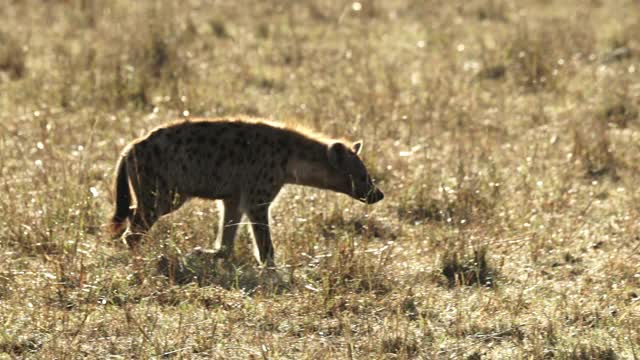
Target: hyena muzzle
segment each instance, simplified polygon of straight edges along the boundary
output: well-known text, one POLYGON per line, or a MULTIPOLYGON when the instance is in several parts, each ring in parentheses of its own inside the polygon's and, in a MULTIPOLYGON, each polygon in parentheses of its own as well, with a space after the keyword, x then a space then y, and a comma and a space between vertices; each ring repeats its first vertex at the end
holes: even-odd
POLYGON ((274 252, 269 225, 269 208, 280 190, 286 183, 326 189, 346 194, 367 204, 373 204, 383 199, 384 195, 374 183, 359 155, 363 142, 356 142, 350 145, 262 120, 234 120, 216 119, 211 120, 188 121, 166 125, 127 145, 117 164, 115 184, 115 212, 111 221, 112 231, 123 238, 133 252, 137 253, 138 244, 143 236, 160 217, 177 209, 191 197, 220 200, 222 210, 215 249, 221 258, 229 258, 233 253, 234 239, 243 214, 250 220, 256 258, 263 264, 274 265, 274 252))

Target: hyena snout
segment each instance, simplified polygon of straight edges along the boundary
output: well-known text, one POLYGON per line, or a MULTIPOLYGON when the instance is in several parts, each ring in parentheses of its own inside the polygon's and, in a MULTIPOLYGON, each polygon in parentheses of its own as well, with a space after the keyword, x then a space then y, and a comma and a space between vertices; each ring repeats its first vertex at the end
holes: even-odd
POLYGON ((373 204, 380 201, 384 199, 384 194, 379 188, 375 187, 373 190, 368 193, 364 201, 368 204, 373 204))
POLYGON ((374 204, 384 199, 384 193, 369 179, 365 184, 361 184, 361 186, 355 185, 352 189, 351 196, 359 200, 364 203, 369 204, 374 204))
POLYGON ((384 198, 384 194, 373 181, 369 175, 362 176, 363 180, 359 182, 351 182, 351 191, 350 195, 354 198, 359 200, 367 204, 372 204, 376 203, 380 201, 384 198))

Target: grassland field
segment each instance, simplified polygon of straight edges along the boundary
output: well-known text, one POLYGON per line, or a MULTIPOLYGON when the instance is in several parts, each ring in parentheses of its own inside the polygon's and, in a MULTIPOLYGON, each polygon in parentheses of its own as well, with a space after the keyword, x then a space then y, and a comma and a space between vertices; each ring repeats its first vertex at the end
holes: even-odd
POLYGON ((182 1, 0 0, 0 358, 75 359, 79 358, 352 359, 636 359, 640 357, 640 2, 633 0, 506 0, 234 1, 188 0, 182 1), (179 284, 157 272, 157 259, 163 255, 179 257, 197 246, 210 247, 216 235, 218 218, 215 203, 196 199, 156 224, 143 243, 141 269, 134 269, 126 246, 109 236, 106 225, 113 210, 111 185, 116 160, 126 143, 165 122, 176 118, 233 116, 239 114, 296 122, 332 136, 364 140, 363 157, 386 198, 370 207, 342 195, 303 187, 287 187, 272 210, 277 271, 264 272, 253 259, 247 230, 240 233, 231 267, 218 268, 207 282, 179 284))

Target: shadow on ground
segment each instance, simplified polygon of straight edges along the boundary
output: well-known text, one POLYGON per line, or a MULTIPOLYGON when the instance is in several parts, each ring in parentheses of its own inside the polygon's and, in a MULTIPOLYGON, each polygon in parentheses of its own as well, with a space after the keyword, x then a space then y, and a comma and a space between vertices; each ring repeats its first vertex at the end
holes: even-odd
POLYGON ((273 290, 280 292, 288 288, 288 284, 275 269, 261 269, 249 264, 238 264, 224 258, 216 251, 196 247, 185 255, 161 255, 155 264, 157 273, 168 278, 171 284, 182 285, 196 283, 200 286, 218 285, 228 289, 236 288, 252 294, 259 286, 265 286, 273 290))

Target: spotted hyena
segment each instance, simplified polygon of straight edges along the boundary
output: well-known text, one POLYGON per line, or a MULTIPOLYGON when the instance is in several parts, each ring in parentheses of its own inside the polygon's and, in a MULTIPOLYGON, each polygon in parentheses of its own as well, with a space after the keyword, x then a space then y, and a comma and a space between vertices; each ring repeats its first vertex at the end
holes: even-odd
POLYGON ((254 243, 254 253, 262 264, 273 265, 274 251, 269 226, 269 207, 285 184, 304 185, 343 193, 368 204, 373 204, 383 199, 384 195, 376 186, 359 156, 362 146, 361 141, 350 144, 264 120, 248 119, 235 120, 215 119, 186 121, 162 126, 128 145, 123 152, 117 165, 115 188, 115 213, 112 218, 112 231, 121 234, 128 219, 128 227, 122 236, 132 251, 136 253, 139 240, 160 217, 177 209, 192 197, 220 200, 223 206, 215 249, 222 258, 232 256, 234 239, 243 214, 250 220, 254 243), (132 197, 136 204, 132 206, 132 197))

